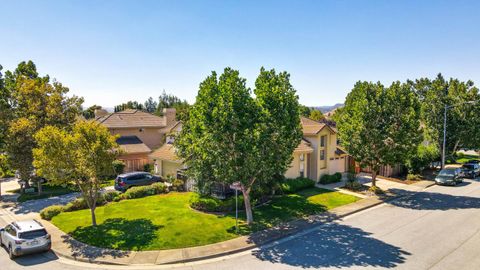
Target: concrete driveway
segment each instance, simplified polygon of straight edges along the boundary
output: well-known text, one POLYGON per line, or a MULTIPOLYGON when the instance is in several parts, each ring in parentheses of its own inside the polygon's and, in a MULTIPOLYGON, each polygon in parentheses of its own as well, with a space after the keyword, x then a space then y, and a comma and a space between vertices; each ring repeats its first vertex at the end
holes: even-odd
MULTIPOLYGON (((467 180, 462 184, 455 187, 434 186, 423 192, 413 193, 408 197, 387 203, 353 215, 341 220, 311 229, 302 233, 250 251, 202 262, 175 265, 175 269, 321 269, 383 269, 387 268, 410 269, 480 269, 480 257, 477 250, 480 245, 480 183, 473 180, 467 180)), ((75 269, 166 269, 174 266, 148 266, 131 268, 118 266, 101 266, 69 261, 65 259, 55 257, 51 254, 47 256, 37 255, 21 258, 11 262, 4 251, 0 249, 0 264, 2 269, 36 269, 40 270, 75 269)))

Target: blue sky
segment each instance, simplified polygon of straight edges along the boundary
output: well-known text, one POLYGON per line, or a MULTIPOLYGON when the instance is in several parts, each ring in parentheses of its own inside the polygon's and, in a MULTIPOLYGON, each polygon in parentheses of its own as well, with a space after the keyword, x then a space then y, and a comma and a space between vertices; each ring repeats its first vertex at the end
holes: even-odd
POLYGON ((359 80, 379 81, 388 84, 395 80, 423 77, 434 77, 439 71, 447 77, 457 77, 463 80, 470 79, 480 85, 480 1, 250 1, 117 1, 0 1, 0 64, 6 69, 12 69, 22 60, 33 60, 42 74, 48 74, 68 86, 74 94, 85 97, 86 105, 97 104, 111 106, 129 100, 143 101, 150 96, 157 97, 163 89, 193 103, 200 82, 213 70, 220 72, 227 66, 238 69, 252 87, 261 66, 288 71, 302 103, 309 106, 328 105, 343 101, 355 82, 359 80))

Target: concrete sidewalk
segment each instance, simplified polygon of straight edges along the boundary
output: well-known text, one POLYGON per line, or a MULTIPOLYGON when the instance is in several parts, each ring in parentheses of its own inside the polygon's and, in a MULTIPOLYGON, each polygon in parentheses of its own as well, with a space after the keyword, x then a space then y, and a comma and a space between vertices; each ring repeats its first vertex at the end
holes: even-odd
MULTIPOLYGON (((307 218, 288 222, 275 227, 246 236, 241 236, 237 238, 214 244, 204 246, 178 249, 154 251, 126 251, 116 250, 94 247, 75 240, 49 222, 40 219, 39 215, 35 213, 29 213, 28 218, 35 218, 44 224, 47 230, 52 235, 52 251, 58 256, 64 257, 85 262, 104 264, 123 265, 144 265, 169 264, 201 260, 235 253, 251 249, 288 236, 296 234, 309 228, 323 224, 372 207, 383 203, 389 200, 406 195, 410 193, 420 191, 431 185, 431 182, 426 181, 422 181, 411 185, 396 195, 382 198, 374 197, 370 197, 362 199, 354 203, 338 207, 322 214, 311 216, 307 218)), ((27 217, 23 215, 15 215, 4 208, 0 210, 0 215, 19 220, 27 217)))

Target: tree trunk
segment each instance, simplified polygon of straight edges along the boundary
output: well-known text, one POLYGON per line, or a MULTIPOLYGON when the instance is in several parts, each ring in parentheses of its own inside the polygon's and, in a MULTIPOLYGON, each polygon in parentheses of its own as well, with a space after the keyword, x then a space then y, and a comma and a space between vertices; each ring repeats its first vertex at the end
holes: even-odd
POLYGON ((250 225, 253 223, 253 218, 252 209, 251 205, 250 200, 249 190, 247 190, 244 188, 242 188, 242 192, 245 206, 245 210, 247 219, 247 224, 250 225))
POLYGON ((94 206, 92 207, 90 207, 91 215, 92 222, 92 226, 96 226, 97 225, 95 213, 95 209, 96 207, 94 206))
POLYGON ((372 169, 372 187, 376 187, 376 183, 377 171, 374 169, 372 169))
POLYGON ((37 180, 38 195, 41 195, 42 193, 42 187, 41 180, 39 180, 38 182, 37 180))

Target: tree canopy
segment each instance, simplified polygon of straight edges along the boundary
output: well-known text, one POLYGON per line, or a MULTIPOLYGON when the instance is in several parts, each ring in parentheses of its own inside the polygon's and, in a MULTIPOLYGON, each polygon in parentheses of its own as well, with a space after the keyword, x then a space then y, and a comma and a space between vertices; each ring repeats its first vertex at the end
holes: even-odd
POLYGON ((379 83, 363 82, 357 82, 352 90, 347 96, 344 107, 336 118, 340 138, 344 147, 362 165, 372 167, 372 185, 375 186, 375 178, 381 165, 393 165, 397 163, 405 163, 416 151, 423 137, 420 127, 420 103, 417 97, 408 84, 403 84, 395 81, 388 89, 379 83))
POLYGON ((245 204, 248 224, 254 222, 250 202, 250 193, 270 181, 274 175, 283 175, 291 161, 293 151, 300 141, 302 136, 302 132, 300 124, 298 98, 295 90, 290 83, 290 75, 285 72, 277 73, 273 70, 268 71, 262 68, 255 84, 254 99, 250 89, 246 87, 246 79, 239 77, 239 72, 227 67, 219 77, 214 72, 202 82, 195 103, 190 110, 188 119, 184 123, 183 128, 175 142, 179 156, 183 158, 188 168, 187 173, 199 182, 207 183, 216 182, 229 183, 240 182, 245 204))

